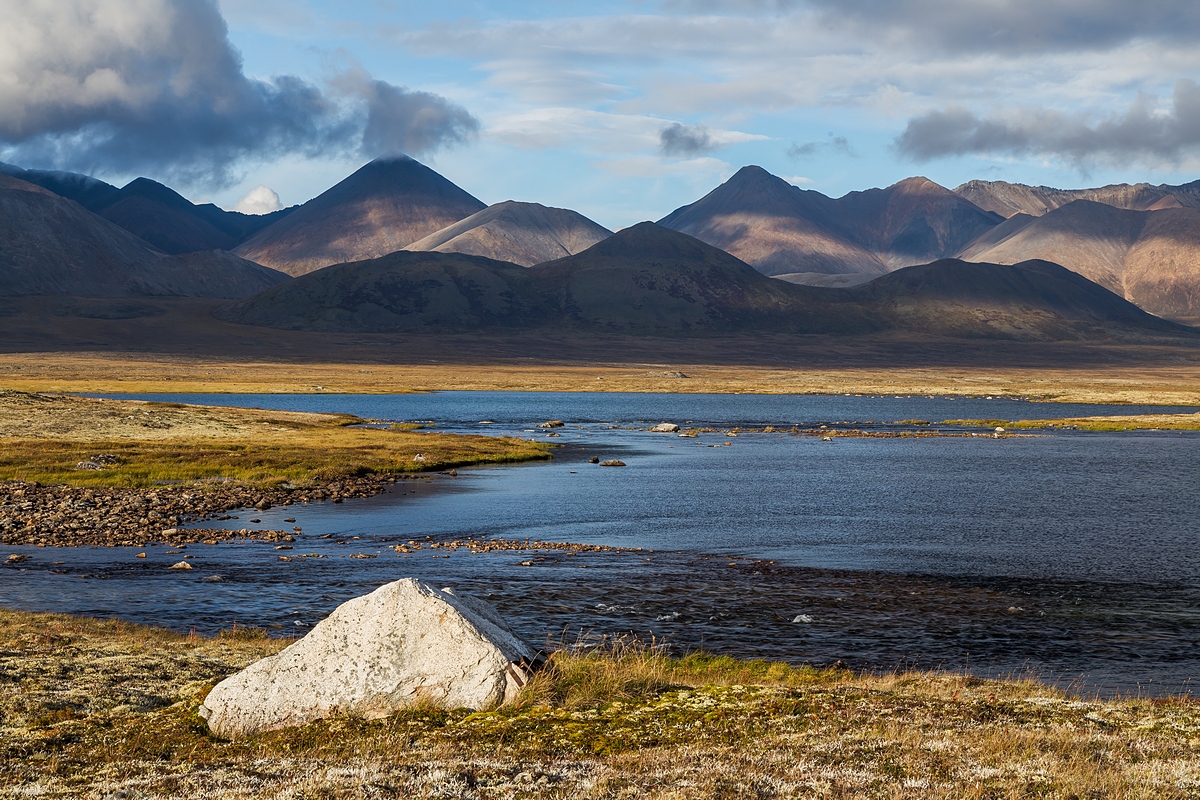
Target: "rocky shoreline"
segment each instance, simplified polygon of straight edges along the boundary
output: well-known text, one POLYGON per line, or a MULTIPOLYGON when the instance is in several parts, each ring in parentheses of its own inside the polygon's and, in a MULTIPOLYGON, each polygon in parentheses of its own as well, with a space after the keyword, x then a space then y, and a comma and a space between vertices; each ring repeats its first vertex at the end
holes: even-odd
POLYGON ((234 483, 196 483, 145 488, 77 487, 18 481, 0 481, 0 543, 8 545, 45 546, 141 546, 152 543, 180 545, 237 538, 251 538, 277 542, 291 536, 285 530, 186 530, 176 527, 186 523, 228 517, 229 512, 243 509, 258 510, 301 503, 368 497, 379 494, 398 481, 418 479, 422 476, 371 475, 315 483, 301 487, 258 488, 234 483))

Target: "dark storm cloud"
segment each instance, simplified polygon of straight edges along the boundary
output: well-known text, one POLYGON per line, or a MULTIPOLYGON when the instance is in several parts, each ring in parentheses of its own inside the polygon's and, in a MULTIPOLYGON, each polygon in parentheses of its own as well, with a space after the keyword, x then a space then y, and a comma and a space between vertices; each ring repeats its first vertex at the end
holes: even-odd
POLYGON ((982 118, 962 108, 932 111, 911 119, 894 144, 901 154, 918 161, 958 155, 1034 155, 1064 158, 1080 165, 1098 161, 1124 162, 1133 159, 1179 162, 1183 157, 1200 149, 1200 86, 1192 80, 1181 80, 1176 83, 1170 110, 1159 112, 1150 98, 1142 95, 1124 113, 1094 122, 1083 116, 1042 109, 982 118))
POLYGON ((259 80, 246 76, 215 1, 205 0, 0 0, 6 23, 0 27, 0 151, 8 161, 82 171, 148 172, 214 188, 232 181, 239 162, 296 153, 307 155, 360 152, 370 157, 385 151, 425 152, 464 140, 478 125, 464 109, 437 95, 406 90, 380 81, 354 80, 331 92, 292 75, 259 80))
POLYGON ((674 123, 660 130, 660 143, 659 150, 662 155, 671 156, 692 157, 706 154, 715 150, 718 146, 707 129, 701 126, 689 126, 678 123, 674 123))
POLYGON ((838 154, 850 156, 854 154, 846 137, 836 136, 824 141, 813 141, 800 144, 794 144, 789 147, 786 152, 789 157, 800 159, 807 159, 829 154, 838 154))

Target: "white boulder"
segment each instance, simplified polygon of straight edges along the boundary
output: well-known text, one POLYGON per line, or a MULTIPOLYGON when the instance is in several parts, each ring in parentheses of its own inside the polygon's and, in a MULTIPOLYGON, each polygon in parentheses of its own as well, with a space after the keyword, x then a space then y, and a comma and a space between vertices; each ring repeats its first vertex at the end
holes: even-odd
POLYGON ((493 607, 479 600, 412 579, 402 579, 340 605, 301 640, 217 684, 199 710, 212 732, 227 739, 304 724, 342 712, 377 719, 412 704, 429 703, 448 708, 485 709, 513 699, 527 680, 536 652, 510 629, 493 607))
POLYGON ((651 432, 668 433, 674 433, 679 431, 679 426, 673 423, 663 422, 649 429, 651 432))

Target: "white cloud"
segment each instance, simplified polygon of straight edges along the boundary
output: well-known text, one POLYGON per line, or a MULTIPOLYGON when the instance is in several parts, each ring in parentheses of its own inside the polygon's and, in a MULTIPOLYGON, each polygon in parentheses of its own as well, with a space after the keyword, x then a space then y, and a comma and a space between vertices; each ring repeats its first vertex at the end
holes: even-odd
POLYGON ((684 177, 697 179, 704 182, 718 181, 722 182, 732 176, 735 170, 728 162, 712 157, 693 158, 681 161, 664 161, 659 158, 643 156, 595 162, 597 166, 617 176, 641 178, 684 177))
POLYGON ((234 210, 246 214, 261 215, 282 209, 283 205, 278 194, 266 186, 260 184, 241 198, 235 206, 234 210))
MULTIPOLYGON (((616 113, 568 107, 546 107, 499 117, 486 123, 482 135, 493 140, 516 147, 539 149, 572 147, 595 153, 628 153, 658 151, 661 147, 663 130, 680 123, 652 116, 616 113)), ((705 133, 713 149, 751 141, 767 141, 770 137, 733 130, 706 128, 705 133)))

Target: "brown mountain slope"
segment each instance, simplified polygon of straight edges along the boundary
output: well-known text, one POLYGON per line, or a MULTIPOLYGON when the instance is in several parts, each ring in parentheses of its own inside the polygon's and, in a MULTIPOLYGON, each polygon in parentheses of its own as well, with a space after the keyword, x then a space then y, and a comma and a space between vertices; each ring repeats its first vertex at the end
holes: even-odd
POLYGON ((984 251, 1013 236, 1037 218, 1024 213, 1018 213, 999 224, 981 234, 965 246, 955 256, 968 261, 974 260, 973 254, 984 251))
POLYGON ((990 243, 981 239, 964 249, 962 259, 1008 264, 1035 258, 1053 261, 1079 273, 1134 302, 1151 313, 1185 322, 1200 317, 1200 209, 1169 208, 1158 211, 1130 211, 1088 201, 1076 201, 1018 226, 1005 238, 990 243))
POLYGON ((1086 200, 1129 210, 1158 210, 1162 208, 1181 207, 1200 208, 1200 182, 1182 185, 1118 184, 1095 188, 1066 190, 997 181, 972 180, 956 188, 954 192, 982 208, 1008 218, 1018 213, 1040 216, 1078 200, 1086 200))
POLYGON ((1128 211, 1104 204, 1081 200, 1062 207, 1018 227, 1007 237, 989 246, 978 247, 971 245, 964 249, 962 257, 976 261, 1009 264, 1034 259, 1051 261, 1075 271, 1117 293, 1124 295, 1123 276, 1125 257, 1139 235, 1149 212, 1128 211))
POLYGON ((738 257, 768 275, 788 274, 793 281, 804 280, 807 273, 856 274, 862 276, 883 274, 892 269, 951 255, 1002 220, 925 178, 911 178, 884 189, 854 192, 835 200, 816 192, 799 189, 757 167, 749 166, 696 203, 680 208, 659 222, 666 227, 693 235, 738 257))
POLYGON ((527 267, 576 254, 607 238, 612 232, 580 214, 566 209, 553 208, 534 203, 507 201, 489 207, 411 244, 404 249, 412 251, 430 251, 474 255, 518 264, 527 267))
POLYGON ((862 334, 1031 340, 1135 340, 1194 337, 1193 332, 1152 316, 1078 275, 1051 264, 992 265, 949 260, 899 270, 865 285, 847 289, 799 286, 765 277, 741 261, 693 238, 647 222, 619 232, 580 254, 528 269, 487 259, 459 254, 399 252, 371 261, 328 267, 225 308, 217 314, 225 320, 286 329, 337 332, 436 332, 469 335, 473 332, 528 331, 551 337, 588 332, 650 336, 726 336, 733 333, 823 334, 862 334))
POLYGON ((849 193, 835 202, 848 234, 875 253, 891 269, 926 263, 955 253, 978 236, 999 224, 999 218, 982 210, 949 190, 923 177, 913 177, 886 188, 849 193))
POLYGON ((1200 318, 1200 210, 1187 208, 1146 212, 1147 217, 1139 237, 1125 257, 1123 280, 1126 297, 1138 305, 1167 318, 1193 322, 1200 318))
POLYGON ((378 257, 399 250, 413 242, 483 209, 484 204, 429 168, 408 157, 374 160, 341 182, 249 239, 235 250, 238 255, 293 275, 301 275, 329 265, 378 257))
POLYGON ((884 274, 888 269, 879 256, 860 244, 847 234, 834 201, 818 192, 802 190, 756 166, 745 166, 727 181, 696 202, 678 209, 659 221, 660 225, 695 237, 740 259, 766 275, 793 273, 853 273, 884 274))
POLYGON ((67 295, 100 297, 159 296, 188 296, 234 298, 247 296, 287 279, 275 271, 225 255, 200 254, 185 260, 152 253, 141 239, 94 214, 74 202, 43 190, 31 191, 28 186, 11 188, 15 180, 7 177, 0 185, 0 295, 67 295))

